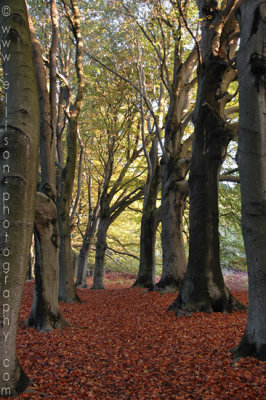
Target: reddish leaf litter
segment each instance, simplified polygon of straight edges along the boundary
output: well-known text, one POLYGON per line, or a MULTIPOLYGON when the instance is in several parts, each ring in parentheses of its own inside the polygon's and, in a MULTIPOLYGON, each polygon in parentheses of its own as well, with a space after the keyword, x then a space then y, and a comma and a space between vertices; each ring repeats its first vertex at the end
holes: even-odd
MULTIPOLYGON (((230 350, 237 345, 244 331, 247 314, 239 312, 227 315, 198 313, 189 317, 177 317, 167 311, 168 307, 176 297, 176 293, 162 295, 137 288, 129 288, 133 281, 108 274, 106 290, 98 290, 79 289, 78 294, 83 301, 82 304, 60 304, 61 311, 72 326, 52 333, 46 333, 24 328, 23 323, 29 314, 31 306, 33 283, 26 283, 19 321, 18 344, 18 354, 20 362, 28 376, 32 379, 34 394, 24 394, 14 398, 19 399, 39 399, 44 398, 72 400, 89 399, 102 400, 173 399, 218 400, 222 399, 239 400, 266 399, 266 364, 250 357, 233 363, 230 350), (44 393, 43 398, 39 393, 44 393)), ((247 291, 237 291, 231 286, 234 295, 247 305, 247 291)))

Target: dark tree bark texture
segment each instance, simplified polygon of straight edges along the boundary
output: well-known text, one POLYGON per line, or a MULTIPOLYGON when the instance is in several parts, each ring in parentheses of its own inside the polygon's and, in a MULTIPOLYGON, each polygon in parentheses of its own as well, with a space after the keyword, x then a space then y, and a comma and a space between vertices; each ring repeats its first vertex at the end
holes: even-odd
POLYGON ((203 6, 205 2, 199 2, 203 8, 200 10, 201 16, 212 22, 203 22, 201 49, 203 58, 198 70, 198 87, 196 107, 194 113, 194 120, 195 130, 193 143, 192 158, 189 181, 190 200, 189 233, 189 260, 184 282, 177 298, 169 309, 177 313, 198 312, 230 312, 244 308, 231 294, 225 285, 220 264, 218 200, 218 183, 220 168, 225 157, 228 143, 233 138, 234 130, 226 123, 224 111, 228 96, 227 90, 230 83, 237 74, 228 61, 225 55, 221 55, 223 35, 219 39, 220 46, 218 52, 213 48, 216 41, 216 31, 212 32, 209 24, 220 26, 220 19, 222 15, 218 9, 213 13, 205 15, 211 11, 203 6))
MULTIPOLYGON (((79 117, 83 102, 85 90, 85 82, 83 70, 83 42, 80 27, 80 11, 76 0, 71 0, 71 11, 65 1, 63 1, 64 6, 75 41, 76 49, 75 62, 78 84, 77 92, 74 103, 72 104, 67 112, 68 124, 67 153, 67 157, 65 165, 59 173, 58 196, 57 201, 58 219, 58 223, 60 238, 59 263, 59 300, 66 302, 80 301, 75 291, 74 282, 74 274, 72 266, 71 247, 71 228, 70 213, 76 166, 77 154, 77 144, 79 124, 79 117)), ((69 87, 69 98, 71 102, 71 91, 69 87)))
POLYGON ((265 155, 266 141, 266 101, 266 12, 266 2, 244 0, 241 5, 240 12, 241 43, 238 60, 239 72, 240 117, 239 128, 239 143, 238 147, 242 210, 242 229, 247 259, 249 282, 249 306, 248 317, 245 331, 241 341, 233 352, 236 358, 252 356, 266 362, 266 195, 266 159, 265 155))
POLYGON ((158 141, 155 137, 152 144, 149 157, 149 163, 150 169, 148 172, 145 187, 141 224, 140 247, 140 258, 139 269, 136 281, 133 286, 147 288, 151 290, 154 288, 155 284, 155 267, 156 269, 155 256, 156 232, 160 219, 159 211, 156 207, 156 205, 160 183, 160 175, 161 169, 158 163, 158 141))
MULTIPOLYGON (((188 172, 190 163, 190 153, 189 149, 191 142, 191 137, 187 141, 183 139, 186 125, 188 99, 191 87, 193 87, 193 75, 197 58, 195 48, 182 64, 181 57, 176 56, 175 72, 173 81, 168 89, 170 96, 170 101, 166 119, 164 153, 162 159, 162 180, 161 221, 162 229, 161 236, 163 259, 163 266, 161 280, 156 284, 155 289, 161 292, 170 292, 179 290, 186 270, 186 260, 182 229, 182 219, 186 198, 188 194, 186 176, 188 172)), ((177 44, 176 52, 179 52, 177 44)))

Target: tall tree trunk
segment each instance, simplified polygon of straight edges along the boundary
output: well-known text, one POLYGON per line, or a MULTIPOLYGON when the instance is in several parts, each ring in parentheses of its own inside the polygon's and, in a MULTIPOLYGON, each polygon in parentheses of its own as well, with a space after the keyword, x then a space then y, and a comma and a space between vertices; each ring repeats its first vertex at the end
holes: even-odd
POLYGON ((180 45, 177 41, 175 52, 174 73, 173 82, 169 85, 168 89, 170 96, 170 101, 166 119, 165 134, 164 153, 162 159, 162 189, 161 212, 161 220, 162 230, 161 237, 163 257, 163 266, 161 279, 154 289, 163 292, 170 292, 178 290, 184 278, 186 267, 186 261, 182 229, 182 216, 187 193, 187 187, 186 176, 188 172, 190 161, 190 150, 189 150, 191 138, 182 141, 187 122, 189 120, 187 111, 190 91, 194 83, 193 74, 197 60, 197 51, 194 49, 182 64, 180 53, 180 45))
POLYGON ((26 323, 27 325, 43 331, 51 331, 55 328, 59 328, 65 325, 66 322, 59 311, 58 306, 59 264, 59 237, 58 228, 57 211, 55 202, 56 198, 56 171, 55 162, 56 140, 56 122, 57 118, 56 113, 56 57, 58 42, 58 18, 55 0, 50 2, 53 31, 50 53, 50 94, 48 88, 46 70, 43 60, 41 47, 36 35, 30 16, 28 16, 32 40, 36 74, 38 83, 41 121, 40 125, 41 129, 40 148, 41 180, 37 197, 35 220, 35 245, 36 253, 34 295, 31 313, 26 323))
POLYGON ((77 274, 76 287, 81 287, 85 288, 89 286, 86 283, 88 259, 98 226, 99 221, 100 203, 100 188, 98 194, 98 200, 93 210, 92 204, 91 181, 91 176, 89 176, 88 183, 88 194, 89 206, 88 219, 86 229, 83 238, 82 246, 79 254, 78 261, 78 270, 77 274))
POLYGON ((155 255, 156 233, 158 225, 160 220, 159 213, 156 207, 160 182, 160 175, 161 169, 158 163, 158 140, 156 136, 153 140, 149 156, 146 151, 146 156, 148 163, 148 172, 144 192, 144 197, 142 215, 141 224, 140 247, 140 258, 139 269, 136 281, 133 286, 148 288, 152 290, 155 284, 155 255))
POLYGON ((105 254, 107 247, 107 234, 108 228, 110 224, 110 219, 103 216, 100 219, 97 234, 96 249, 95 264, 93 278, 93 284, 92 289, 104 289, 103 276, 104 278, 104 264, 105 254))
POLYGON ((0 196, 3 202, 3 207, 0 218, 0 243, 1 257, 0 280, 0 305, 1 309, 0 322, 1 331, 0 342, 0 353, 2 359, 0 365, 0 396, 14 396, 26 390, 29 380, 18 362, 16 350, 16 337, 19 311, 28 263, 33 227, 36 194, 39 139, 40 127, 38 93, 33 61, 31 40, 29 30, 25 0, 9 0, 10 14, 5 16, 3 12, 0 13, 0 40, 10 42, 6 49, 2 47, 3 75, 5 80, 7 117, 2 120, 0 130, 0 146, 5 155, 0 160, 0 166, 2 177, 0 183, 0 196))
POLYGON ((266 2, 244 0, 240 8, 241 14, 240 24, 241 42, 238 60, 239 70, 239 97, 240 107, 239 144, 238 148, 242 206, 242 229, 246 251, 249 281, 249 306, 248 317, 245 331, 241 341, 234 351, 236 357, 254 356, 261 360, 266 361, 266 239, 266 159, 265 155, 266 141, 266 120, 265 116, 266 104, 266 82, 265 78, 266 68, 266 46, 265 42, 266 34, 266 2))
MULTIPOLYGON (((65 167, 60 172, 57 203, 58 217, 58 224, 60 236, 59 265, 59 300, 66 302, 72 302, 79 299, 75 291, 74 282, 74 272, 72 267, 71 246, 71 225, 70 217, 71 201, 73 190, 75 175, 77 152, 77 143, 79 127, 78 123, 80 112, 82 107, 85 90, 85 82, 83 70, 83 45, 82 36, 80 30, 80 11, 76 0, 71 0, 71 12, 65 1, 63 2, 75 41, 76 47, 75 64, 78 83, 77 92, 74 103, 70 105, 70 110, 66 110, 68 121, 67 156, 65 167)), ((71 91, 69 87, 69 100, 71 103, 71 91)))
MULTIPOLYGON (((186 267, 186 260, 182 229, 182 218, 186 197, 188 193, 186 178, 188 172, 190 161, 187 157, 187 153, 186 146, 183 147, 181 142, 184 132, 182 125, 183 111, 185 100, 188 93, 184 91, 184 84, 186 81, 186 66, 183 64, 176 78, 175 91, 170 93, 170 102, 166 120, 165 137, 165 154, 162 159, 162 189, 161 212, 161 222, 162 228, 161 237, 163 257, 163 266, 161 278, 154 289, 163 292, 170 292, 178 290, 184 278, 186 267)), ((186 61, 188 63, 189 69, 193 71, 193 66, 195 62, 195 52, 186 61)))
MULTIPOLYGON (((227 146, 234 133, 232 128, 226 122, 224 111, 228 96, 227 90, 230 83, 234 78, 236 74, 226 58, 214 53, 211 44, 213 45, 212 32, 208 25, 204 24, 202 35, 202 48, 203 62, 199 69, 197 101, 194 113, 194 121, 195 129, 189 182, 190 200, 189 259, 185 279, 178 297, 169 308, 177 313, 190 312, 230 312, 244 308, 231 294, 225 285, 220 264, 218 222, 219 224, 218 205, 218 181, 220 169, 226 153, 227 146), (204 47, 208 42, 210 47, 204 47)), ((212 14, 204 15, 204 18, 212 19, 212 14)), ((215 25, 215 21, 210 22, 215 25)))
POLYGON ((149 190, 147 192, 143 205, 141 225, 140 248, 140 258, 139 269, 136 281, 133 286, 148 288, 152 290, 155 284, 155 266, 156 268, 155 257, 156 231, 160 220, 156 209, 156 205, 160 181, 160 168, 158 165, 151 181, 149 190))
POLYGON ((86 279, 88 272, 87 268, 88 264, 88 259, 90 252, 92 244, 92 237, 90 241, 83 242, 82 245, 80 252, 78 256, 77 277, 76 281, 75 286, 81 288, 88 288, 87 284, 86 279))
POLYGON ((27 325, 42 331, 51 331, 56 328, 60 328, 66 323, 63 318, 58 308, 58 288, 59 282, 58 277, 59 273, 58 266, 58 249, 59 245, 58 241, 57 222, 57 211, 54 202, 42 193, 38 192, 37 197, 37 204, 35 218, 35 252, 36 256, 35 265, 35 279, 33 303, 31 313, 27 321, 27 325))
POLYGON ((58 223, 60 235, 59 265, 59 300, 65 302, 72 302, 80 300, 76 294, 74 284, 74 273, 72 265, 71 235, 70 218, 66 210, 70 211, 70 208, 66 208, 62 211, 59 204, 58 209, 58 223))
POLYGON ((74 277, 77 278, 78 268, 78 254, 74 251, 72 251, 72 266, 74 273, 74 277))
POLYGON ((59 261, 59 300, 63 302, 69 302, 80 301, 75 291, 74 280, 74 273, 72 265, 71 231, 70 215, 71 201, 74 183, 77 152, 77 143, 78 123, 77 118, 69 118, 68 149, 68 157, 66 163, 66 165, 61 174, 57 201, 58 223, 60 238, 59 261))
POLYGON ((76 283, 76 287, 81 287, 85 288, 88 287, 86 282, 87 272, 88 259, 91 249, 96 232, 98 223, 98 215, 94 215, 92 221, 88 221, 88 223, 85 234, 83 240, 82 245, 78 259, 78 271, 76 283))
POLYGON ((164 292, 168 292, 175 291, 179 289, 183 281, 186 269, 186 260, 182 228, 182 224, 183 212, 187 194, 188 194, 187 185, 185 178, 188 169, 189 161, 181 158, 175 159, 170 158, 167 163, 163 164, 162 169, 162 191, 161 214, 161 219, 162 229, 161 236, 163 255, 163 268, 161 278, 154 289, 164 292))

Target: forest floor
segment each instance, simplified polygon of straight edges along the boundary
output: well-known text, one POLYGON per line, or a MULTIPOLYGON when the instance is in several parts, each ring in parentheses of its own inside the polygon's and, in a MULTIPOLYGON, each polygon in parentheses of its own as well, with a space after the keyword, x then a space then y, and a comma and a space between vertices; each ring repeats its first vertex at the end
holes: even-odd
MULTIPOLYGON (((57 330, 52 333, 43 333, 24 327, 24 323, 30 312, 32 299, 33 283, 26 282, 19 320, 19 327, 17 344, 20 363, 27 374, 33 381, 32 389, 46 394, 45 398, 72 400, 88 399, 99 400, 171 399, 220 400, 266 399, 266 364, 250 357, 233 363, 230 350, 237 345, 244 331, 247 313, 238 312, 226 315, 220 313, 212 314, 197 313, 189 317, 178 317, 166 310, 176 297, 176 293, 162 295, 142 289, 130 288, 134 281, 131 276, 124 276, 117 274, 108 274, 105 281, 107 290, 92 291, 87 289, 79 289, 78 294, 84 303, 78 304, 59 304, 64 317, 73 325, 62 330, 57 330)), ((225 278, 230 289, 238 299, 247 305, 247 274, 226 272, 225 278)), ((40 395, 36 393, 17 396, 16 399, 42 399, 40 395)))

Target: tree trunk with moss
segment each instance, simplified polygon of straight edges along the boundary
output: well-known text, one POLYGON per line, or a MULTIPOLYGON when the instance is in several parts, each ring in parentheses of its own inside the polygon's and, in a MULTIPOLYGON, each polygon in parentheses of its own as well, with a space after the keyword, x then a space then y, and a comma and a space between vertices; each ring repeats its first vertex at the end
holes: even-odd
POLYGON ((239 72, 239 93, 240 111, 239 134, 239 144, 238 148, 241 189, 242 215, 242 229, 247 259, 249 282, 249 306, 248 317, 245 331, 241 341, 233 352, 236 357, 242 357, 253 356, 266 362, 266 223, 266 160, 265 156, 266 140, 266 78, 266 47, 265 43, 266 33, 266 2, 244 0, 240 8, 240 22, 241 42, 238 60, 239 72))
POLYGON ((0 367, 0 396, 14 396, 25 391, 29 383, 29 379, 23 371, 17 359, 16 346, 16 337, 19 311, 27 269, 33 228, 37 179, 37 165, 40 127, 38 93, 33 60, 31 40, 29 30, 25 1, 19 0, 9 0, 11 14, 5 17, 0 12, 0 41, 9 41, 9 47, 2 48, 3 74, 6 83, 6 94, 7 118, 2 118, 0 130, 1 151, 5 152, 6 158, 1 157, 0 166, 2 177, 0 184, 0 195, 3 200, 3 208, 0 219, 1 240, 0 299, 1 314, 0 319, 1 332, 0 343, 1 362, 0 367))
POLYGON ((208 6, 207 1, 198 1, 200 14, 203 19, 201 49, 202 61, 198 71, 198 87, 196 107, 194 113, 194 122, 195 128, 189 181, 190 199, 189 260, 184 282, 177 298, 169 309, 181 314, 192 312, 229 312, 245 308, 231 294, 225 285, 220 264, 218 198, 218 183, 220 168, 225 157, 228 144, 234 135, 234 130, 226 121, 224 110, 230 97, 227 91, 229 84, 236 78, 236 72, 231 66, 223 47, 227 45, 227 37, 235 31, 235 22, 229 19, 234 9, 221 11, 217 9, 213 12, 208 6), (225 22, 228 21, 228 25, 224 27, 225 22))

